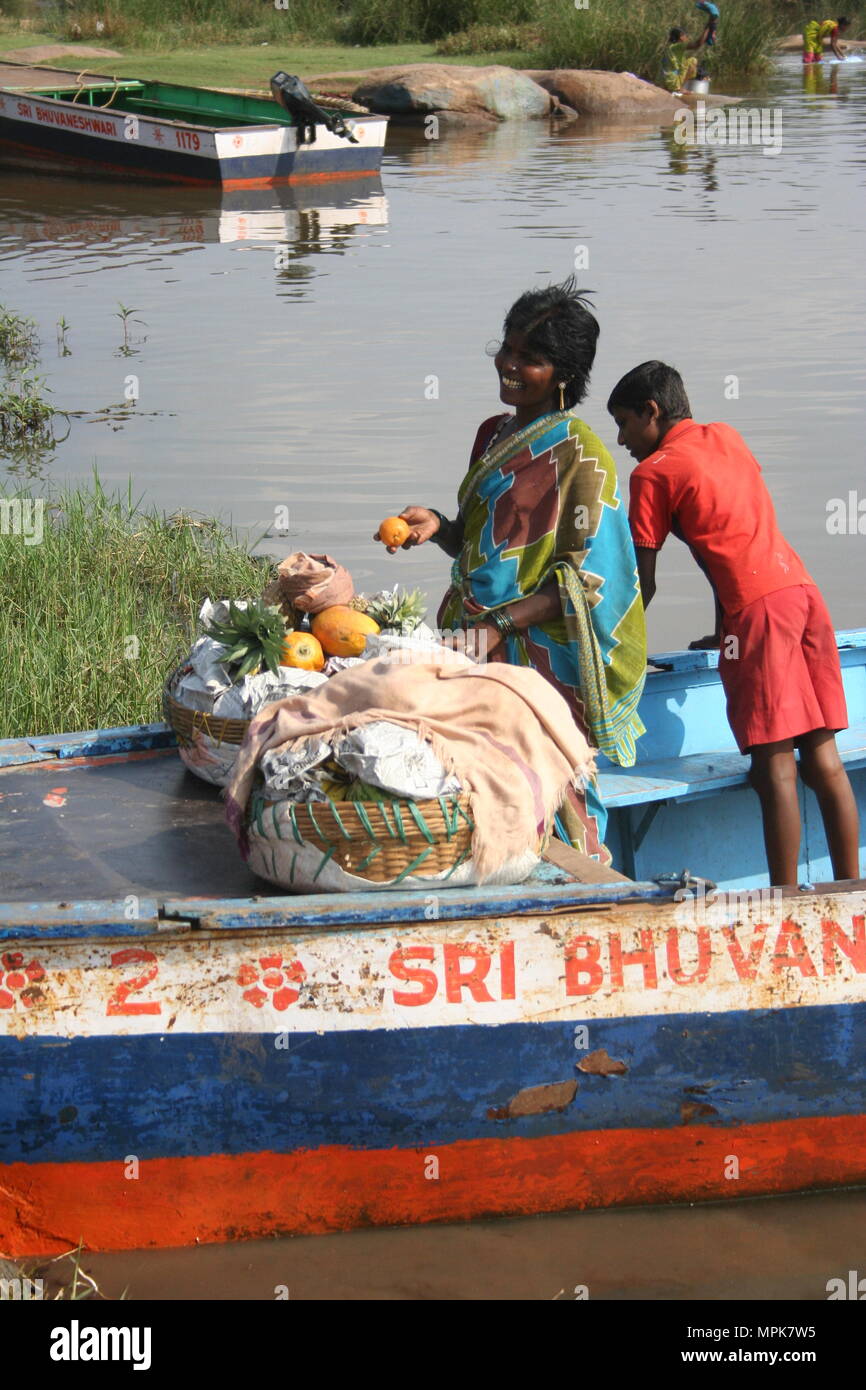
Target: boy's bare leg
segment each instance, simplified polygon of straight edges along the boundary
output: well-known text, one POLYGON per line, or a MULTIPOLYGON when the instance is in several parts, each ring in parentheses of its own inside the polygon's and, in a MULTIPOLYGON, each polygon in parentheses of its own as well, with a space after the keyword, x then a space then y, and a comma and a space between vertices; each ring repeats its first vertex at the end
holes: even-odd
POLYGON ((796 740, 800 753, 800 774, 817 798, 823 821, 835 879, 859 879, 859 821, 855 796, 837 748, 835 735, 831 730, 821 729, 810 732, 796 740))
POLYGON ((751 760, 750 782, 758 794, 761 804, 764 839, 771 885, 778 886, 797 883, 801 826, 793 739, 767 744, 753 745, 750 750, 751 760))

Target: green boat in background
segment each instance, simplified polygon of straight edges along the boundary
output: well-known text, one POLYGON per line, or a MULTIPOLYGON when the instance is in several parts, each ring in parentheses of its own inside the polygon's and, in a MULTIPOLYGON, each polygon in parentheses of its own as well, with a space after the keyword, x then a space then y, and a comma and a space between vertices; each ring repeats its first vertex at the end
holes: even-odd
POLYGON ((58 173, 236 188, 266 187, 300 180, 337 178, 377 172, 381 164, 388 118, 339 107, 322 108, 297 79, 280 72, 270 81, 274 99, 130 78, 123 79, 5 62, 0 63, 0 164, 58 173))

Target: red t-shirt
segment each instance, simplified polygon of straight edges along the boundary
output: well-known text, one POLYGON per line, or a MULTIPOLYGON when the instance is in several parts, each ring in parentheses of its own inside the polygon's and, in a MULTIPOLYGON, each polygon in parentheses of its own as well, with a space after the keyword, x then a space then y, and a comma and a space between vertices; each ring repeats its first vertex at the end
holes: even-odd
POLYGON ((757 599, 782 588, 814 583, 803 563, 779 530, 771 497, 762 477, 760 467, 739 434, 725 423, 700 424, 689 418, 671 427, 658 450, 637 465, 631 476, 629 518, 635 546, 660 549, 671 531, 685 541, 714 586, 724 612, 730 616, 757 599))

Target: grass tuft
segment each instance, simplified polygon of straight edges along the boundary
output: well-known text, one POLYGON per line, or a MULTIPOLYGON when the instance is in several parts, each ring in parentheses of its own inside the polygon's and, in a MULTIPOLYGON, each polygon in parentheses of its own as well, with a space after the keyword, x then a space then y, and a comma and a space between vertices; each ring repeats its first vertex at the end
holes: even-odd
POLYGON ((0 360, 8 367, 28 365, 36 361, 39 355, 40 343, 35 320, 21 317, 10 311, 0 307, 0 360))
POLYGON ((43 378, 29 372, 23 372, 15 379, 0 382, 0 441, 4 444, 9 440, 32 434, 37 436, 50 432, 49 425, 55 411, 45 398, 45 391, 50 392, 43 378))

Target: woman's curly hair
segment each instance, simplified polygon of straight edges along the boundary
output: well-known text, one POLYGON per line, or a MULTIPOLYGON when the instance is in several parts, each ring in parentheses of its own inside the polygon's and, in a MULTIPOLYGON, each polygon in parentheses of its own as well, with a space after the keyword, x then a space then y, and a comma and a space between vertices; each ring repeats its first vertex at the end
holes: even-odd
POLYGON ((506 338, 512 331, 524 334, 530 349, 551 363, 557 375, 556 380, 565 382, 564 399, 569 409, 585 398, 595 357, 600 329, 585 297, 590 292, 578 290, 573 276, 561 284, 526 292, 513 304, 505 319, 503 333, 506 338))

